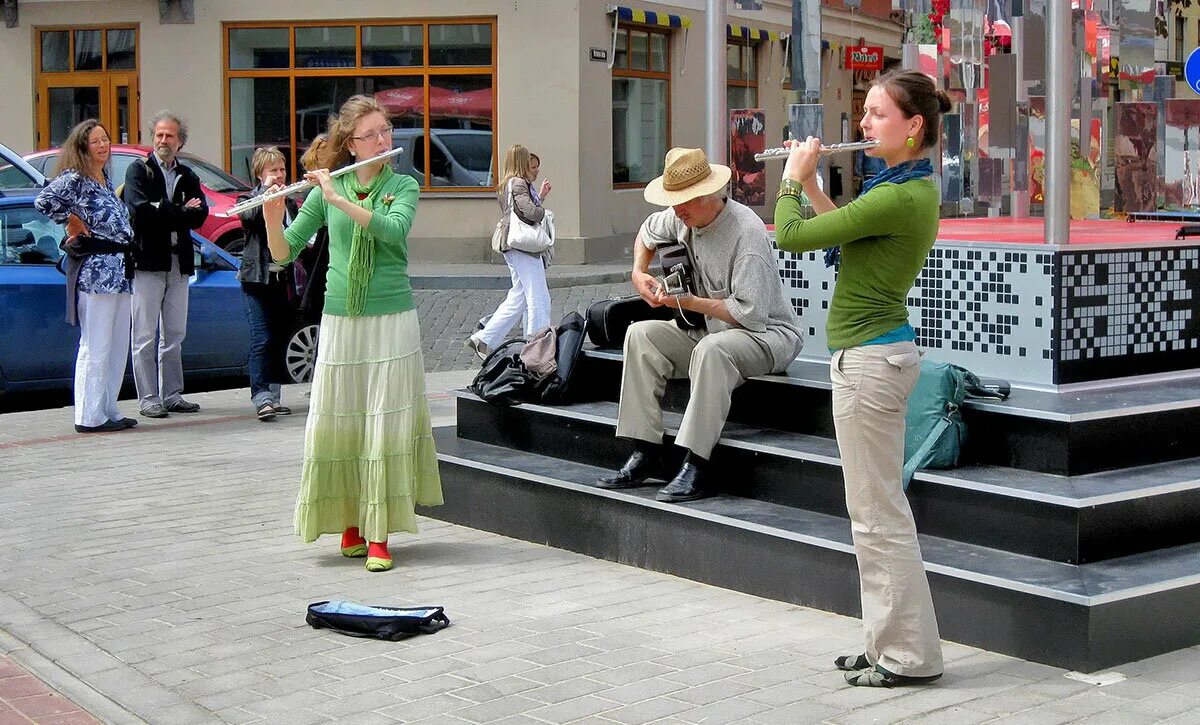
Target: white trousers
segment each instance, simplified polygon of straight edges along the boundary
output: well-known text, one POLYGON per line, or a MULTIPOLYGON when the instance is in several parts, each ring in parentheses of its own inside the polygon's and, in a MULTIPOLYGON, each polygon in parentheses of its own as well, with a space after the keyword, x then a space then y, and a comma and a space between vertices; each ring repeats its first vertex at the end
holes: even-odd
POLYGON ((905 420, 908 398, 918 378, 920 356, 913 341, 855 347, 836 351, 831 360, 832 403, 837 443, 841 455, 847 504, 860 576, 860 588, 867 660, 895 674, 920 677, 942 674, 943 662, 939 631, 913 516, 901 482, 904 454, 905 420))
POLYGON ((136 271, 133 281, 132 326, 132 340, 133 372, 141 409, 157 404, 168 405, 181 399, 184 385, 181 350, 186 331, 188 312, 189 277, 179 273, 178 256, 172 253, 172 268, 170 272, 158 272, 136 271))
POLYGON ((540 255, 534 255, 514 250, 502 253, 511 273, 512 285, 508 294, 492 315, 482 331, 476 333, 475 338, 481 341, 490 349, 497 347, 507 336, 512 327, 525 317, 524 335, 528 338, 533 332, 550 325, 550 298, 545 275, 545 266, 540 255))
POLYGON ((79 292, 77 300, 78 319, 81 332, 74 377, 75 424, 86 426, 99 426, 110 420, 119 420, 123 418, 117 407, 117 399, 122 383, 129 354, 131 294, 96 294, 79 292))

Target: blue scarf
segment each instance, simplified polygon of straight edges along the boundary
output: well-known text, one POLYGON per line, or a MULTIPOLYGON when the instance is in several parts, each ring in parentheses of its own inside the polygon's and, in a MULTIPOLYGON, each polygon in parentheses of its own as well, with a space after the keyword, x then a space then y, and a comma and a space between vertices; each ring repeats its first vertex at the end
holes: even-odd
MULTIPOLYGON (((918 160, 912 160, 887 168, 866 181, 863 186, 860 197, 864 196, 877 185, 886 182, 900 184, 912 179, 924 178, 932 175, 933 171, 930 162, 926 157, 918 160)), ((831 267, 840 263, 840 247, 833 247, 824 249, 824 261, 826 267, 831 267)))

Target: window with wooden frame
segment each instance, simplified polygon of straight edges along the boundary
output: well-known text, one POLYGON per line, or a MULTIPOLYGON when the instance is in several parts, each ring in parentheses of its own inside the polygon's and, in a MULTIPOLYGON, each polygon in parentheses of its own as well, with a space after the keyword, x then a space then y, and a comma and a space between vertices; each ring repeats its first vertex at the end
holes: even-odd
POLYGON ((642 186, 662 173, 666 152, 669 146, 670 112, 670 83, 669 30, 646 26, 621 24, 615 34, 612 72, 613 156, 613 188, 633 188, 642 186))
POLYGON ((757 58, 760 42, 751 39, 729 37, 726 46, 727 68, 727 109, 758 108, 758 77, 757 58))
POLYGON ((114 143, 135 144, 139 139, 138 87, 138 25, 74 25, 70 26, 40 26, 34 28, 34 52, 37 147, 43 149, 60 146, 74 126, 87 118, 96 118, 107 128, 114 143))
POLYGON ((293 178, 304 172, 296 163, 318 135, 326 131, 329 119, 352 94, 372 95, 388 112, 393 128, 393 144, 404 149, 394 162, 395 171, 413 176, 425 191, 493 190, 497 173, 495 142, 496 19, 486 18, 225 23, 223 32, 226 97, 226 164, 232 174, 251 182, 250 161, 256 146, 277 146, 289 160, 293 178))

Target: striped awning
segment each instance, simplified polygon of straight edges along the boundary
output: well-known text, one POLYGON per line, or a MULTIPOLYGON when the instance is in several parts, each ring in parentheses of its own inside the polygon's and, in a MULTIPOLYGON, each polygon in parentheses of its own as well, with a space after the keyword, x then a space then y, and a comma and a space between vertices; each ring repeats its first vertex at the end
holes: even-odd
POLYGON ((727 25, 727 38, 747 39, 751 41, 775 41, 786 35, 779 32, 766 30, 744 26, 727 25))
POLYGON ((693 22, 689 16, 672 14, 623 6, 609 5, 607 12, 616 14, 618 21, 670 28, 690 28, 693 22))

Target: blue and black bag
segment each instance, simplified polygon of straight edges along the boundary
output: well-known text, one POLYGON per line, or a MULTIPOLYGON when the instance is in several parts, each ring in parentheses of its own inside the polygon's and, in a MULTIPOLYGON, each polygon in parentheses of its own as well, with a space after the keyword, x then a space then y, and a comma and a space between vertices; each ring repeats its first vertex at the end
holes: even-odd
POLYGON ((450 622, 441 606, 404 608, 365 605, 335 600, 318 602, 308 605, 306 622, 315 629, 327 629, 350 636, 396 641, 420 634, 430 634, 449 626, 450 622))

